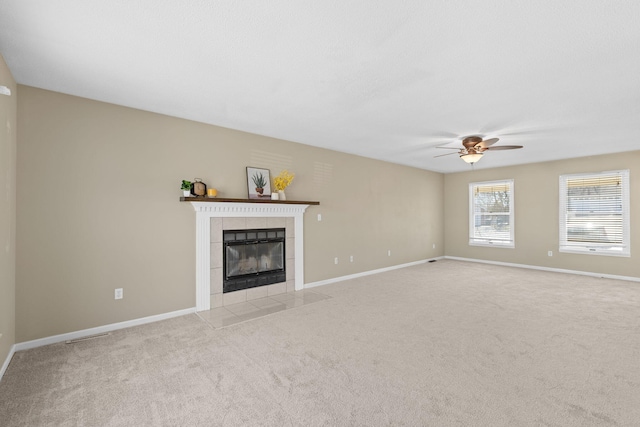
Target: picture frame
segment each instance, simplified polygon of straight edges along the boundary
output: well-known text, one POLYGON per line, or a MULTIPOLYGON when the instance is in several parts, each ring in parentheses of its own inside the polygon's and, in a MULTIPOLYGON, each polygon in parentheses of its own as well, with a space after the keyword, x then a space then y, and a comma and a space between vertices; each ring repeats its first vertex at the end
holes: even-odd
POLYGON ((246 167, 247 175, 247 179, 248 199, 271 199, 271 186, 270 171, 266 169, 251 167, 246 167))

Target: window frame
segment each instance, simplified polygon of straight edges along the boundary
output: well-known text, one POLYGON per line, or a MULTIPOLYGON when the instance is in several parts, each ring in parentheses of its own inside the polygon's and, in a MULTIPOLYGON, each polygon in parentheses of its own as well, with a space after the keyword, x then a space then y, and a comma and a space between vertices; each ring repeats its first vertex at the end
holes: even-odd
POLYGON ((596 255, 607 256, 626 257, 630 257, 630 186, 629 169, 624 170, 619 170, 587 173, 565 174, 559 176, 559 252, 564 253, 596 255), (568 235, 567 207, 568 201, 568 180, 585 179, 597 179, 607 176, 615 176, 620 178, 622 187, 621 191, 622 231, 622 243, 605 245, 601 243, 585 242, 581 244, 573 242, 569 242, 568 235))
MULTIPOLYGON (((475 182, 469 183, 469 246, 475 246, 490 247, 511 249, 515 248, 515 216, 514 179, 499 180, 480 182, 475 182), (474 196, 475 188, 495 185, 507 185, 509 188, 509 233, 509 241, 479 239, 475 234, 475 219, 476 217, 474 196)), ((485 215, 482 212, 478 215, 485 215)), ((490 214, 495 216, 495 213, 490 214)))

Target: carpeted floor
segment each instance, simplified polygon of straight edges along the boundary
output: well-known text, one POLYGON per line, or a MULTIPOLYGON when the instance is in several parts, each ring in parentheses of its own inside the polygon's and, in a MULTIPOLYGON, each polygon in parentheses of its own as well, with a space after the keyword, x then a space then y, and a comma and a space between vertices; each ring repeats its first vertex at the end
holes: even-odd
POLYGON ((0 385, 0 425, 5 426, 253 426, 621 426, 640 426, 640 283, 636 283, 445 260, 330 285, 313 289, 332 298, 216 330, 195 314, 116 332, 107 337, 71 344, 59 344, 16 353, 0 385))

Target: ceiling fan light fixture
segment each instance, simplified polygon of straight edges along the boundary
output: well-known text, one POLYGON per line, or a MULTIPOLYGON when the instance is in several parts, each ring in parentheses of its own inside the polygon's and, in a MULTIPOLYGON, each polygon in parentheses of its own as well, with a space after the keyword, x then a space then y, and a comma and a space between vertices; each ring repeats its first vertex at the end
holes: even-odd
POLYGON ((478 153, 472 153, 470 154, 466 154, 460 155, 460 158, 467 163, 471 164, 475 163, 481 159, 483 155, 484 154, 478 153))

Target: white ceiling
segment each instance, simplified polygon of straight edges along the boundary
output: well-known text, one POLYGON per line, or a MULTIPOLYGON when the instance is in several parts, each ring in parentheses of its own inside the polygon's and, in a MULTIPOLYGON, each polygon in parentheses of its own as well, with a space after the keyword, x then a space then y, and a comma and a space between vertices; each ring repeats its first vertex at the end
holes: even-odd
POLYGON ((346 0, 183 0, 0 0, 0 50, 18 83, 312 145, 441 172, 453 172, 471 169, 456 155, 433 157, 450 151, 434 148, 473 133, 500 137, 500 143, 525 145, 522 150, 488 152, 475 168, 484 168, 640 149, 640 0, 484 0, 346 0))

